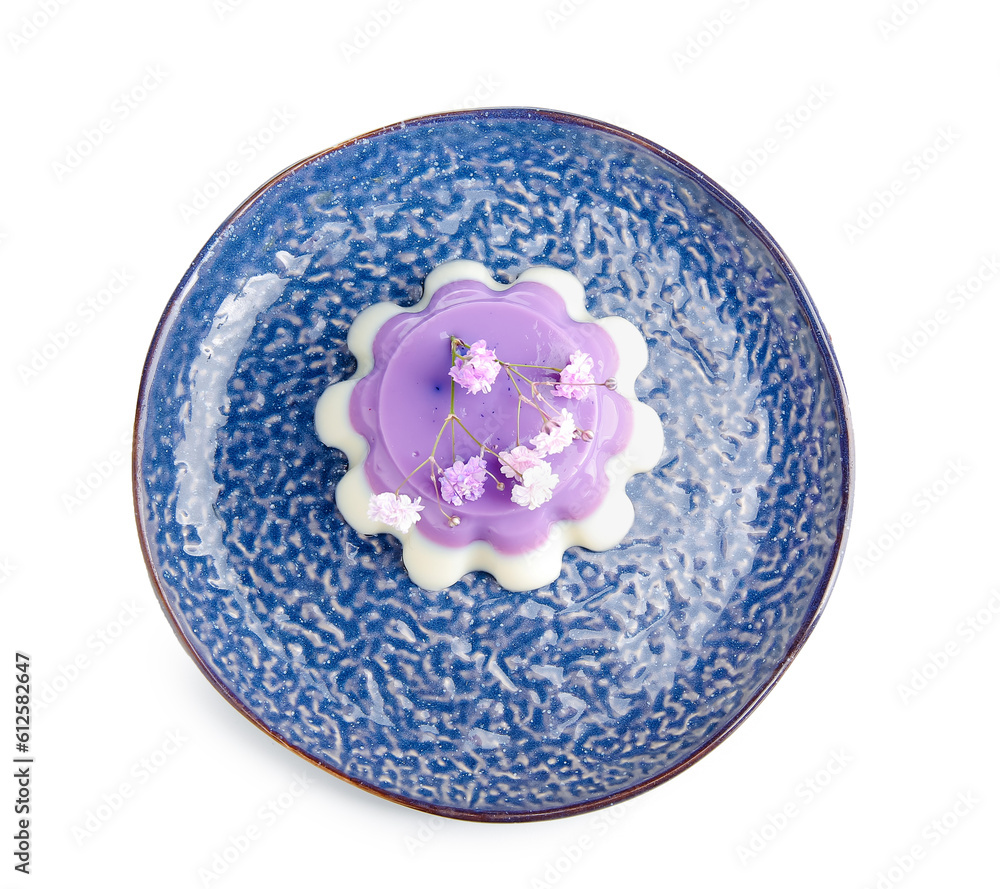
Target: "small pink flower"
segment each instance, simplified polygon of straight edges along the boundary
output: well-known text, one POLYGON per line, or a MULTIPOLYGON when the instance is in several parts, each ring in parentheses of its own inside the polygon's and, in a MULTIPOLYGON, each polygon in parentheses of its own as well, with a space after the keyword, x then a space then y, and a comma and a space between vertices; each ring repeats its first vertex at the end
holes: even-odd
POLYGON ((516 505, 527 506, 529 510, 534 510, 550 500, 555 486, 559 480, 558 475, 553 474, 549 464, 543 461, 527 469, 522 476, 522 484, 515 485, 512 491, 511 499, 516 505))
POLYGON ((578 350, 570 358, 570 363, 560 372, 560 382, 555 386, 553 391, 555 395, 573 399, 583 399, 589 394, 595 382, 592 372, 593 364, 593 358, 588 354, 578 350))
POLYGON ((481 339, 469 346, 467 351, 466 358, 473 361, 490 362, 497 361, 494 350, 487 348, 485 341, 481 339))
POLYGON ((441 496, 455 506, 460 506, 464 500, 471 501, 477 500, 484 494, 486 474, 486 462, 481 456, 472 456, 466 464, 459 460, 443 471, 440 481, 441 496))
POLYGON ((540 457, 559 453, 571 444, 577 429, 574 418, 567 410, 563 409, 559 417, 553 418, 547 421, 542 432, 532 438, 531 441, 540 457))
POLYGON ((479 340, 471 345, 464 356, 458 356, 449 373, 453 380, 472 394, 483 392, 489 393, 501 369, 501 363, 497 360, 493 350, 486 348, 485 340, 479 340))
POLYGON ((419 513, 424 508, 420 503, 420 496, 413 500, 407 495, 397 495, 391 492, 385 492, 377 494, 372 494, 369 500, 368 511, 368 518, 388 525, 406 533, 420 518, 419 513))
POLYGON ((525 471, 542 463, 541 454, 524 446, 519 446, 509 451, 504 451, 499 453, 501 473, 509 478, 521 477, 525 471))

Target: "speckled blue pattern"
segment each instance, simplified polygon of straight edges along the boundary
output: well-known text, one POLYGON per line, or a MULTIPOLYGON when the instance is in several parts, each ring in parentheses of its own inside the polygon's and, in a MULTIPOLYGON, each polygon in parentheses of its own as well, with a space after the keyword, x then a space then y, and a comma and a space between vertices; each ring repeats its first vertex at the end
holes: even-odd
POLYGON ((773 681, 818 616, 841 548, 848 509, 849 435, 839 374, 809 300, 766 235, 685 164, 624 133, 558 114, 511 110, 461 113, 402 124, 309 160, 274 182, 210 240, 168 308, 150 354, 137 421, 136 494, 141 531, 162 599, 178 631, 217 683, 264 728, 339 775, 412 804, 465 817, 540 818, 598 805, 671 774, 725 734, 773 681), (480 573, 438 594, 415 588, 402 570, 394 537, 360 537, 337 513, 332 493, 347 464, 341 453, 322 446, 313 432, 314 403, 327 386, 355 370, 344 339, 357 312, 378 300, 413 305, 431 268, 458 257, 482 262, 506 284, 529 265, 551 265, 571 271, 585 286, 592 315, 622 315, 644 332, 652 357, 635 390, 663 419, 666 445, 660 466, 629 483, 637 521, 621 545, 605 553, 569 550, 559 582, 529 593, 509 593, 480 573))

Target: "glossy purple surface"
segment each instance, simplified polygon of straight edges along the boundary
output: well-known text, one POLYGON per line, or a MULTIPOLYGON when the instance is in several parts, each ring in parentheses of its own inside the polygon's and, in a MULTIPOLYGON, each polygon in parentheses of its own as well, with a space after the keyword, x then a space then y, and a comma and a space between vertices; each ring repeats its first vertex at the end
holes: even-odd
MULTIPOLYGON (((579 427, 595 431, 592 442, 575 440, 566 450, 548 459, 560 480, 551 501, 532 511, 512 503, 509 494, 516 481, 502 477, 497 458, 486 451, 488 470, 506 484, 501 492, 489 477, 483 498, 444 509, 461 516, 461 525, 452 528, 439 508, 429 465, 403 480, 433 452, 442 468, 480 453, 480 446, 455 423, 454 450, 450 426, 434 447, 451 407, 452 387, 448 371, 452 364, 451 335, 470 343, 483 339, 504 362, 562 368, 578 348, 594 357, 594 378, 601 383, 616 373, 619 359, 613 341, 599 325, 571 320, 561 297, 543 283, 523 282, 499 293, 474 280, 443 285, 422 312, 397 314, 382 326, 374 341, 375 368, 355 386, 350 405, 351 422, 372 448, 364 467, 373 491, 396 491, 422 497, 425 506, 418 529, 433 541, 448 546, 463 546, 477 540, 487 540, 503 553, 523 553, 544 543, 552 521, 583 518, 593 512, 609 487, 604 469, 608 459, 624 449, 632 430, 631 408, 623 396, 597 385, 584 400, 555 397, 549 385, 539 387, 550 414, 569 409, 579 427)), ((454 385, 454 413, 476 438, 496 452, 517 445, 518 393, 509 375, 502 371, 489 393, 472 394, 454 385)), ((540 412, 522 404, 519 443, 526 444, 543 427, 540 412)), ((555 372, 525 368, 524 373, 535 381, 557 381, 555 372)), ((517 378, 522 393, 530 395, 530 385, 517 378)))

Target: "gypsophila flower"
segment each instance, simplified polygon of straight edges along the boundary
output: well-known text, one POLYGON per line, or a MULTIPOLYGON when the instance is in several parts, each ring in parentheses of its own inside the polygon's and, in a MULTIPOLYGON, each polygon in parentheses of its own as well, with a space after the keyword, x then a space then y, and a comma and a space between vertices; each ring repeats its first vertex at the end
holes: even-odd
POLYGON ((577 429, 574 418, 568 410, 562 409, 560 416, 547 421, 542 432, 532 438, 531 442, 540 457, 559 453, 571 444, 577 429))
POLYGON ((440 481, 442 497, 455 506, 460 506, 464 500, 471 501, 478 500, 483 494, 485 489, 486 469, 486 461, 480 456, 472 456, 466 464, 459 460, 444 470, 440 481))
POLYGON ((468 347, 466 358, 473 361, 484 362, 498 362, 494 350, 487 348, 484 340, 480 339, 468 347))
MULTIPOLYGON (((484 494, 487 475, 493 478, 499 491, 506 487, 487 467, 486 452, 498 459, 500 471, 506 477, 521 482, 513 487, 510 501, 533 510, 551 500, 559 478, 544 458, 562 452, 577 439, 592 441, 593 431, 579 429, 572 414, 566 409, 551 417, 552 405, 539 394, 539 385, 551 385, 550 381, 533 380, 521 371, 533 369, 550 372, 554 368, 501 362, 483 338, 469 345, 457 337, 451 337, 453 364, 448 373, 451 378, 451 410, 445 418, 431 454, 404 478, 403 484, 424 467, 429 465, 438 507, 450 527, 457 527, 461 516, 447 513, 443 504, 459 507, 464 503, 480 499, 484 494), (508 451, 497 452, 488 446, 489 436, 482 442, 467 428, 455 406, 455 384, 472 394, 489 393, 499 374, 504 368, 518 397, 517 434, 519 439, 521 405, 526 404, 538 411, 543 421, 542 429, 530 440, 531 448, 518 443, 508 451), (460 427, 480 448, 480 454, 465 461, 455 458, 455 427, 460 427), (437 446, 449 423, 452 427, 452 465, 442 469, 436 457, 437 446), (518 379, 531 388, 530 399, 520 388, 518 379)), ((405 533, 420 519, 421 499, 389 492, 370 495, 368 517, 405 533)), ((553 390, 560 397, 580 399, 586 397, 594 384, 592 356, 578 349, 570 358, 553 390)))
POLYGON ((553 490, 559 479, 558 475, 553 474, 550 465, 541 460, 538 464, 527 469, 522 476, 522 483, 513 487, 511 499, 514 503, 521 506, 527 506, 530 511, 539 507, 551 499, 553 490))
POLYGON ((449 372, 453 380, 472 394, 483 392, 489 393, 501 369, 501 364, 497 359, 493 350, 486 348, 485 340, 479 340, 471 345, 464 356, 458 356, 449 372))
POLYGON ((541 454, 522 445, 514 448, 510 451, 499 452, 499 456, 501 472, 508 478, 521 477, 525 471, 542 462, 541 454))
POLYGON ((578 350, 570 358, 570 363, 560 372, 560 382, 553 388, 554 395, 572 399, 582 399, 588 396, 595 382, 592 372, 593 364, 593 358, 588 354, 578 350))
POLYGON ((382 522, 405 533, 421 518, 418 513, 423 510, 420 496, 413 500, 407 495, 397 495, 391 492, 384 492, 377 494, 372 494, 369 500, 368 511, 368 518, 374 521, 382 522))

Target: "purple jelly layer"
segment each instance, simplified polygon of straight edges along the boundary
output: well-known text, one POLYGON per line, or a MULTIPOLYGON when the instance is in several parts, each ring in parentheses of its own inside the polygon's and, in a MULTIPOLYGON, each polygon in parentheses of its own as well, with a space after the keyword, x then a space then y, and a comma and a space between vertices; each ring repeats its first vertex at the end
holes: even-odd
MULTIPOLYGON (((409 474, 431 454, 451 405, 451 335, 470 344, 483 338, 502 361, 563 368, 577 349, 594 358, 594 378, 600 383, 617 373, 619 361, 615 343, 599 325, 571 320, 562 298, 546 285, 526 281, 499 293, 476 281, 460 281, 440 287, 422 312, 396 314, 379 329, 374 341, 374 369, 356 384, 350 400, 351 425, 370 443, 364 471, 374 492, 395 491, 409 474)), ((435 543, 458 547, 483 539, 505 554, 521 554, 544 544, 553 521, 584 518, 594 511, 607 493, 606 462, 625 448, 632 433, 632 410, 626 399, 602 386, 594 386, 588 398, 577 400, 554 396, 551 385, 539 390, 556 411, 566 408, 573 414, 578 427, 595 431, 591 443, 576 439, 565 451, 547 458, 559 480, 551 500, 534 511, 511 502, 511 490, 519 481, 502 476, 497 458, 486 451, 487 469, 506 484, 502 492, 488 476, 484 496, 456 507, 442 501, 445 513, 459 515, 462 523, 452 528, 439 507, 429 464, 407 480, 399 492, 421 497, 424 508, 417 529, 435 543)), ((474 436, 496 452, 516 447, 518 394, 506 372, 502 370, 490 392, 473 395, 455 384, 455 413, 474 436)), ((454 453, 451 427, 440 436, 435 455, 442 468, 478 454, 481 448, 454 422, 454 453)), ((520 443, 530 447, 530 439, 542 429, 541 414, 522 404, 520 419, 520 443)), ((556 381, 557 374, 542 370, 522 370, 530 379, 556 381)), ((530 395, 530 386, 518 379, 522 393, 530 395)))

